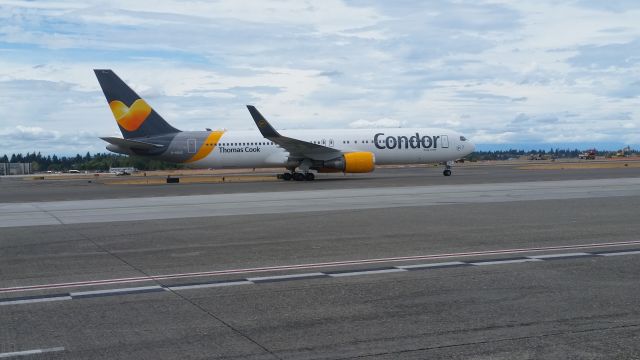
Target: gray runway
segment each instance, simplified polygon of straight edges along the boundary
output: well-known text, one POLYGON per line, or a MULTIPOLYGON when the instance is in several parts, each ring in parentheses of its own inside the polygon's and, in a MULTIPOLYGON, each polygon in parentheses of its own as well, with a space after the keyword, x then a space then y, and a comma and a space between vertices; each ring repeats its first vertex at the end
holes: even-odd
POLYGON ((549 174, 513 175, 508 182, 460 175, 460 184, 442 184, 439 178, 417 185, 416 169, 409 169, 405 186, 381 176, 362 186, 367 180, 332 181, 308 190, 292 182, 295 191, 285 192, 266 185, 237 184, 229 194, 146 194, 135 199, 96 200, 93 192, 58 203, 58 196, 1 205, 0 216, 0 356, 15 356, 26 351, 44 351, 19 358, 173 359, 178 358, 322 359, 526 358, 638 358, 640 330, 639 231, 640 178, 628 172, 617 178, 602 170, 600 175, 546 178, 549 174), (417 269, 412 265, 450 264, 417 269), (360 189, 350 188, 357 181, 360 189))
MULTIPOLYGON (((10 203, 100 199, 123 199, 137 197, 175 196, 266 192, 286 192, 300 190, 332 190, 366 188, 448 185, 501 183, 541 181, 611 179, 630 177, 640 177, 640 168, 635 167, 606 169, 519 170, 517 166, 509 165, 495 166, 466 165, 454 168, 454 176, 444 177, 442 173, 442 167, 430 166, 395 169, 381 168, 372 173, 364 174, 319 174, 315 182, 286 182, 282 181, 264 182, 188 184, 138 185, 109 185, 94 181, 82 180, 24 180, 19 177, 0 177, 0 186, 3 190, 1 203, 10 203)), ((258 173, 258 175, 268 175, 276 177, 274 173, 258 173)))

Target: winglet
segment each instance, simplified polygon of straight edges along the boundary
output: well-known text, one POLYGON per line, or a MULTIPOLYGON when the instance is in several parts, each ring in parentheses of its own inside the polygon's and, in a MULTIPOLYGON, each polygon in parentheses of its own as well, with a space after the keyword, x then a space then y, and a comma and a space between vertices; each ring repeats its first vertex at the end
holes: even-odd
POLYGON ((251 105, 246 105, 261 134, 266 138, 272 138, 281 136, 271 125, 255 107, 251 105))

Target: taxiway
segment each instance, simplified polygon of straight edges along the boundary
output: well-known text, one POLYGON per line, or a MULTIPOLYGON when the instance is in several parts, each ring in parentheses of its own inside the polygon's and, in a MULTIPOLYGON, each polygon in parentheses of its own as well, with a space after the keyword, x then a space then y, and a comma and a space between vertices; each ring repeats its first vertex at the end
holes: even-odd
POLYGON ((60 183, 11 182, 12 190, 0 212, 0 357, 139 359, 207 358, 291 359, 322 358, 422 359, 427 358, 633 358, 639 356, 640 317, 639 306, 640 241, 637 208, 640 203, 640 171, 636 169, 559 171, 502 168, 462 168, 450 179, 430 169, 385 170, 366 177, 331 178, 311 183, 254 183, 146 186, 113 186, 78 182, 60 183))

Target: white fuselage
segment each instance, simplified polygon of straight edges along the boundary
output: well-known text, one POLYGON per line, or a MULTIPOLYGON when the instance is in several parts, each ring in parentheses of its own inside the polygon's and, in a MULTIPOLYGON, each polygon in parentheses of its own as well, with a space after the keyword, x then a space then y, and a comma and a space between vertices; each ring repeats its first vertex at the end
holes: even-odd
MULTIPOLYGON (((465 156, 474 151, 474 145, 460 134, 450 130, 427 128, 391 128, 384 129, 286 130, 279 131, 281 135, 325 146, 345 152, 370 152, 374 154, 376 165, 430 163, 451 161, 465 156)), ((281 167, 287 164, 288 152, 262 136, 260 131, 226 131, 211 152, 203 158, 188 165, 196 167, 227 168, 248 167, 252 168, 269 167, 281 167)))

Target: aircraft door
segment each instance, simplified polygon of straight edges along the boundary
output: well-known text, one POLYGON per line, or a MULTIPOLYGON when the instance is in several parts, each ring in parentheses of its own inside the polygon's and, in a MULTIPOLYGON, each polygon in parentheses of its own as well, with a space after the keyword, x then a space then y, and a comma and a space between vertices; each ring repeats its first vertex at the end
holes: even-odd
POLYGON ((190 153, 196 153, 196 139, 188 139, 187 142, 187 152, 190 153))
POLYGON ((448 135, 441 135, 440 137, 441 147, 444 148, 449 148, 449 144, 448 135))

